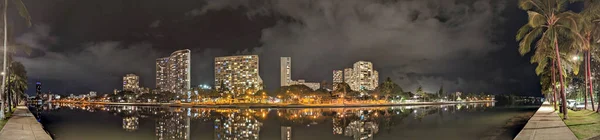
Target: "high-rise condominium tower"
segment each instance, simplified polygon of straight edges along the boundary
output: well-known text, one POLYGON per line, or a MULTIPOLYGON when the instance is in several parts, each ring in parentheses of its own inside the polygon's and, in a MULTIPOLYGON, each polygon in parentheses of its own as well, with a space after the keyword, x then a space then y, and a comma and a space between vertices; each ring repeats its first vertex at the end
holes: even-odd
POLYGON ((305 80, 301 79, 296 80, 292 80, 291 75, 291 57, 281 57, 280 62, 280 84, 281 86, 300 85, 304 85, 314 90, 316 90, 320 88, 320 83, 316 83, 306 82, 305 80))
POLYGON ((263 82, 259 74, 259 59, 258 55, 241 55, 237 56, 233 56, 215 57, 215 86, 216 90, 222 92, 227 93, 231 93, 240 94, 251 90, 256 91, 263 89, 263 82))
POLYGON ((333 73, 333 90, 336 90, 338 85, 339 84, 344 82, 343 75, 343 71, 341 70, 334 70, 333 73))
MULTIPOLYGON (((377 71, 373 69, 373 65, 371 62, 363 61, 359 61, 355 63, 354 62, 353 68, 348 68, 344 69, 343 77, 343 81, 349 85, 351 89, 356 91, 363 90, 373 90, 378 87, 379 82, 378 84, 379 75, 377 71)), ((336 77, 336 73, 337 74, 341 75, 341 70, 335 70, 334 73, 334 82, 335 84, 337 78, 338 83, 340 78, 341 77, 336 77)))
POLYGON ((126 74, 123 78, 123 91, 135 91, 139 90, 139 77, 137 75, 133 74, 126 74))
POLYGON ((190 71, 191 52, 188 48, 183 50, 179 50, 172 53, 169 57, 159 58, 156 61, 156 88, 162 91, 167 91, 180 94, 186 93, 190 88, 190 75, 191 69, 190 71))

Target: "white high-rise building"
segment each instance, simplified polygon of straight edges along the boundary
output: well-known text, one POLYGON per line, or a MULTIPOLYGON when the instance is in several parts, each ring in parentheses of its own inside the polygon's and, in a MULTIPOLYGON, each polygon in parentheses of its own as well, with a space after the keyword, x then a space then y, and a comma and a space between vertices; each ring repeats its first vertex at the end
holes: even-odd
POLYGON ((315 83, 307 82, 304 80, 300 79, 296 81, 291 79, 291 57, 281 57, 280 66, 280 84, 281 86, 300 85, 304 85, 314 90, 316 90, 320 88, 320 83, 315 83))
POLYGON ((333 73, 333 90, 336 90, 337 88, 337 84, 342 83, 344 82, 343 75, 343 71, 341 70, 334 70, 333 73))
POLYGON ((281 57, 280 64, 280 86, 288 86, 290 82, 291 83, 292 83, 291 74, 291 57, 281 57))
POLYGON ((191 87, 190 82, 191 62, 191 52, 188 48, 183 50, 178 50, 174 52, 168 57, 158 58, 156 62, 156 87, 161 91, 167 91, 180 94, 186 93, 191 87))
MULTIPOLYGON (((359 61, 355 63, 354 62, 353 68, 348 68, 344 69, 344 74, 343 72, 344 78, 344 82, 348 84, 352 90, 358 91, 363 90, 374 90, 378 85, 379 75, 377 71, 373 69, 373 66, 371 62, 363 61, 359 61)), ((334 72, 334 77, 335 75, 335 70, 334 72)), ((335 76, 334 79, 335 81, 335 76)))
POLYGON ((123 78, 123 91, 134 91, 138 90, 139 86, 139 77, 137 75, 133 74, 126 74, 123 78))
POLYGON ((241 55, 237 56, 233 56, 215 57, 215 86, 216 90, 221 91, 227 93, 234 93, 239 94, 248 90, 252 90, 257 91, 263 89, 263 82, 259 74, 259 59, 258 55, 241 55))
POLYGON ((353 75, 354 73, 352 68, 345 68, 344 71, 344 82, 349 85, 351 89, 355 89, 352 87, 354 84, 354 77, 353 75))

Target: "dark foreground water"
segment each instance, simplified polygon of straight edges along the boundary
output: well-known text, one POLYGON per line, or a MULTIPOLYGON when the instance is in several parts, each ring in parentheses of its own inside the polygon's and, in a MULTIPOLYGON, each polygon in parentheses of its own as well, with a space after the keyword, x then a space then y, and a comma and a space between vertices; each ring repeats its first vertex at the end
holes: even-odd
POLYGON ((56 140, 125 140, 180 139, 203 140, 223 139, 232 140, 257 139, 266 140, 330 140, 373 139, 377 140, 394 139, 455 139, 459 140, 472 139, 511 139, 516 135, 539 106, 502 106, 491 103, 477 104, 419 106, 380 107, 360 108, 309 108, 287 109, 245 109, 201 108, 175 108, 140 106, 116 106, 61 104, 48 104, 41 106, 30 106, 32 111, 45 128, 56 140))

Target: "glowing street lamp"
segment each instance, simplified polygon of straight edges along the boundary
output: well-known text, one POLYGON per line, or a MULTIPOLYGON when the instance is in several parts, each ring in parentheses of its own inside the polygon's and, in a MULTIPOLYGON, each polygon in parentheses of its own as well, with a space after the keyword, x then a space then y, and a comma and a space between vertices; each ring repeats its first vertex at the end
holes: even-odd
POLYGON ((577 56, 573 56, 572 59, 574 61, 578 61, 579 60, 579 56, 575 55, 577 56))

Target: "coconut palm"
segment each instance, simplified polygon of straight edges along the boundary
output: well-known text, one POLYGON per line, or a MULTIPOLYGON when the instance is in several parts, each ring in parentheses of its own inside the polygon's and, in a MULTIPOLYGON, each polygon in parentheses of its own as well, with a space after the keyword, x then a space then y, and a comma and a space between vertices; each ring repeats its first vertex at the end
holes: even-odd
MULTIPOLYGON (((566 12, 566 6, 569 1, 563 0, 542 1, 540 0, 519 0, 519 7, 527 12, 529 17, 529 22, 519 29, 516 37, 517 41, 520 41, 519 48, 520 55, 526 55, 531 49, 531 45, 534 40, 538 39, 535 46, 536 51, 537 53, 537 49, 544 49, 543 52, 546 52, 548 48, 552 48, 554 51, 554 57, 559 75, 560 89, 561 100, 562 99, 564 119, 568 119, 566 108, 566 96, 564 90, 564 79, 565 73, 561 61, 561 51, 559 45, 559 41, 564 41, 572 38, 571 29, 575 25, 573 17, 577 14, 570 11, 566 12)), ((534 57, 531 61, 538 63, 538 67, 536 69, 536 73, 541 73, 540 71, 547 65, 548 53, 544 53, 534 57)))
POLYGON ((27 86, 27 73, 24 66, 20 62, 14 61, 13 61, 11 65, 11 71, 9 81, 10 92, 9 90, 10 95, 9 96, 12 100, 8 101, 14 106, 11 107, 16 107, 16 106, 20 100, 19 98, 23 96, 28 87, 27 86))
MULTIPOLYGON (((578 50, 584 52, 585 60, 584 59, 585 67, 585 76, 586 84, 589 88, 590 99, 593 101, 594 100, 593 91, 593 81, 590 79, 591 75, 591 70, 590 66, 591 62, 591 51, 596 48, 597 44, 594 40, 594 34, 598 34, 598 23, 600 23, 600 6, 598 1, 586 0, 584 2, 584 10, 576 16, 578 17, 570 19, 577 23, 571 29, 572 33, 575 38, 575 43, 578 50)), ((594 102, 591 102, 592 110, 594 110, 594 102)), ((587 97, 585 103, 587 109, 587 97)), ((577 0, 575 1, 581 1, 577 0)))
MULTIPOLYGON (((2 69, 4 73, 8 73, 7 64, 7 53, 8 49, 7 45, 8 39, 8 26, 7 21, 8 19, 7 14, 8 4, 8 0, 4 0, 3 17, 4 29, 3 27, 4 35, 4 41, 3 46, 4 52, 3 69, 2 69)), ((18 10, 20 16, 24 18, 28 26, 31 26, 31 18, 27 9, 23 2, 20 0, 13 0, 13 2, 18 10)), ((2 96, 0 96, 0 120, 4 120, 5 116, 4 115, 4 102, 2 98, 2 96)), ((4 92, 5 90, 6 80, 2 80, 2 85, 1 83, 0 91, 4 92)), ((2 75, 2 79, 6 79, 6 74, 2 75)))

